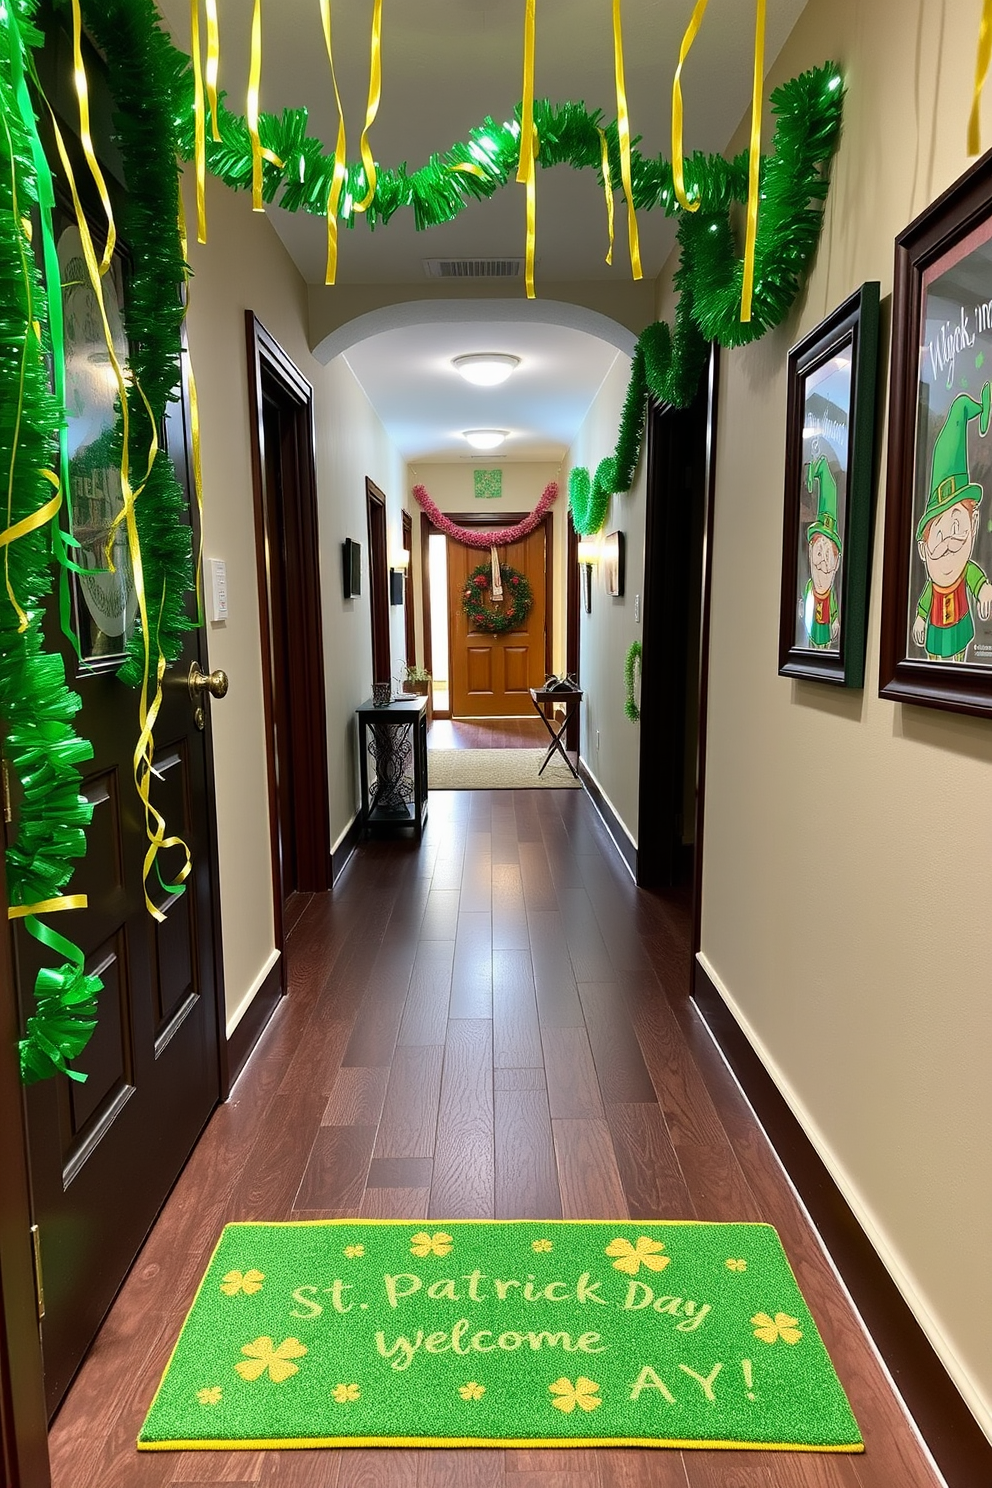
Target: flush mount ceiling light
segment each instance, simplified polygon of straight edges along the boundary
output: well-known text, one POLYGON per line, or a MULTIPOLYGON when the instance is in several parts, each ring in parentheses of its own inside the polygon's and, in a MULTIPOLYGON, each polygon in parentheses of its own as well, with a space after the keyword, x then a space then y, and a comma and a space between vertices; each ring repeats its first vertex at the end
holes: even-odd
POLYGON ((478 353, 458 356, 451 363, 466 380, 476 385, 489 387, 498 385, 507 380, 520 362, 520 357, 511 354, 497 353, 478 353))
POLYGON ((481 450, 493 450, 503 443, 507 436, 509 431, 492 429, 477 429, 463 431, 463 436, 473 448, 481 450))

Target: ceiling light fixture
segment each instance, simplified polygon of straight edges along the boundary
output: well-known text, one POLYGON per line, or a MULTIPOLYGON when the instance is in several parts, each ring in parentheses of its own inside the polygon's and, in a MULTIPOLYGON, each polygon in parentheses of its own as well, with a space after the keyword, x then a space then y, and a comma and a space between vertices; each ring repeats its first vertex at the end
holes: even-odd
POLYGON ((468 381, 476 385, 489 387, 498 385, 507 380, 522 360, 516 355, 500 353, 476 353, 456 357, 451 361, 457 371, 468 381))
POLYGON ((492 450, 502 444, 508 435, 508 430, 485 429, 463 430, 463 436, 473 448, 481 450, 492 450))

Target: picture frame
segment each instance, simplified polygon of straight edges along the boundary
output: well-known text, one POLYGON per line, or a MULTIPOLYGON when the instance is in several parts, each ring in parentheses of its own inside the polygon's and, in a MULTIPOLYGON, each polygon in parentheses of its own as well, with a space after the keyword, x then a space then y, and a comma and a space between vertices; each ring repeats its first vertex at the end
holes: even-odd
POLYGON ((625 545, 623 532, 617 531, 606 536, 603 541, 602 552, 602 564, 606 594, 616 598, 623 597, 624 591, 625 545))
POLYGON ((879 689, 881 697, 975 715, 992 715, 992 209, 992 155, 990 151, 904 229, 896 238, 879 689))
POLYGON ((348 600, 361 595, 361 543, 350 539, 345 539, 342 545, 343 561, 343 599, 348 600))
POLYGON ((875 411, 879 325, 879 283, 866 282, 789 351, 787 370, 787 428, 778 674, 852 688, 863 687, 875 460, 875 411))

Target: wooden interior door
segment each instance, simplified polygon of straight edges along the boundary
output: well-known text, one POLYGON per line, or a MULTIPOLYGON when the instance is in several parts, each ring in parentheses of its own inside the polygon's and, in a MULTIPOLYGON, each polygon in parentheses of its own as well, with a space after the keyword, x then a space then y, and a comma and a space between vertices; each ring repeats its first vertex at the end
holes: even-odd
POLYGON ((547 674, 547 578, 550 549, 548 526, 543 524, 520 542, 497 546, 499 561, 525 575, 530 582, 534 602, 522 627, 500 635, 472 630, 464 611, 462 596, 469 573, 487 558, 488 550, 471 549, 451 539, 447 540, 448 594, 452 717, 524 716, 534 711, 528 689, 542 685, 547 674))
MULTIPOLYGON (((70 892, 88 895, 88 909, 60 917, 54 928, 70 936, 85 952, 87 971, 102 978, 98 1027, 75 1067, 88 1076, 84 1084, 56 1076, 26 1089, 33 1218, 39 1229, 46 1307, 42 1331, 48 1409, 54 1412, 167 1195, 221 1094, 223 1085, 222 980, 217 939, 216 844, 208 698, 204 698, 205 732, 196 726, 187 679, 194 658, 207 670, 200 632, 190 631, 182 653, 165 675, 163 700, 156 724, 152 799, 168 827, 191 848, 193 871, 181 896, 168 894, 153 871, 148 892, 166 920, 156 923, 145 908, 141 871, 147 846, 144 815, 132 775, 132 755, 139 732, 138 692, 116 678, 136 608, 130 563, 122 541, 114 573, 99 572, 109 522, 120 505, 120 477, 106 448, 116 418, 116 390, 106 378, 78 376, 70 396, 69 459, 80 559, 93 573, 71 579, 75 617, 86 663, 81 665, 59 626, 56 602, 48 604, 44 628, 49 649, 62 651, 68 682, 83 698, 76 728, 95 747, 81 786, 94 808, 85 857, 74 874, 70 892)), ((88 278, 76 268, 79 235, 71 209, 60 203, 55 231, 63 270, 67 369, 84 368, 108 359, 88 278)), ((186 494, 190 523, 195 523, 195 503, 190 503, 188 399, 172 403, 158 433, 186 494)), ((18 924, 13 938, 21 1027, 33 1010, 36 970, 52 960, 18 924)), ((126 356, 122 317, 128 291, 126 246, 115 258, 105 283, 115 341, 126 356)), ((158 854, 162 882, 172 882, 186 860, 179 847, 158 854)), ((90 86, 98 88, 99 68, 93 67, 90 86)))

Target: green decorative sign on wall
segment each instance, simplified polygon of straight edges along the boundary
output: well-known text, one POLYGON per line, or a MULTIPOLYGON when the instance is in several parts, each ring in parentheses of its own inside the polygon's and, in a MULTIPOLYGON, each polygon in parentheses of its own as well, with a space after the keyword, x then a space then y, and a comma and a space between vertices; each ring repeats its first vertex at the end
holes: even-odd
POLYGON ((474 471, 474 494, 476 499, 487 500, 501 499, 502 495, 502 469, 497 467, 486 469, 477 467, 474 471))

